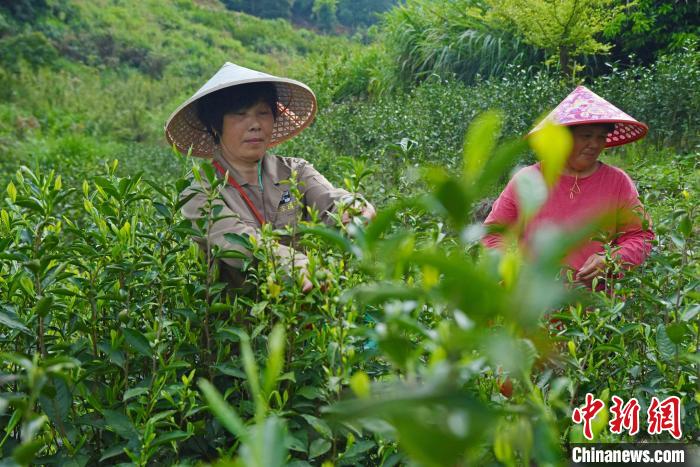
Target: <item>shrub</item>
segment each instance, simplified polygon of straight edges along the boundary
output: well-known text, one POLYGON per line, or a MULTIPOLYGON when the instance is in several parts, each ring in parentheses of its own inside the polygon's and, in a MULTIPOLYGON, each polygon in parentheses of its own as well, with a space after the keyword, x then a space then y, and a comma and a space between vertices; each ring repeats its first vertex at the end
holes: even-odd
POLYGON ((501 75, 508 63, 526 66, 540 63, 543 56, 532 47, 523 43, 507 31, 491 28, 481 17, 481 4, 472 0, 461 0, 454 2, 435 2, 424 0, 411 0, 387 12, 384 17, 382 38, 393 65, 393 76, 382 85, 390 89, 400 83, 411 84, 425 79, 434 74, 444 78, 453 74, 467 83, 479 76, 490 77, 501 75))
POLYGON ((4 37, 0 41, 0 63, 2 67, 16 73, 22 63, 26 63, 34 69, 44 66, 52 66, 58 57, 58 52, 45 36, 40 32, 25 32, 17 35, 4 37))
MULTIPOLYGON (((281 147, 281 151, 325 164, 329 153, 366 158, 391 171, 392 165, 381 164, 387 148, 406 138, 416 142, 406 163, 431 162, 453 167, 461 150, 464 131, 475 115, 489 108, 501 110, 505 116, 502 131, 505 136, 524 135, 543 115, 553 109, 573 88, 553 73, 528 71, 518 67, 509 67, 503 77, 477 81, 467 86, 454 77, 445 81, 434 77, 405 92, 400 91, 371 98, 351 97, 321 109, 315 124, 301 136, 281 147)), ((668 55, 653 66, 616 70, 611 75, 598 78, 587 84, 591 89, 636 118, 651 125, 648 140, 658 145, 672 144, 681 150, 689 150, 697 144, 697 116, 700 112, 698 52, 690 50, 681 54, 668 55)), ((338 82, 329 71, 330 76, 321 74, 320 82, 338 82)), ((334 93, 344 89, 341 85, 331 89, 334 93)))
MULTIPOLYGON (((693 201, 695 180, 683 177, 697 169, 697 155, 675 156, 670 164, 658 166, 664 158, 632 160, 643 183, 639 189, 652 208, 660 239, 648 264, 615 283, 613 295, 588 295, 581 301, 553 280, 569 236, 555 234, 547 240, 552 256, 531 260, 515 251, 508 255, 481 254, 476 238, 467 232, 469 207, 497 182, 500 169, 515 161, 523 143, 499 147, 498 156, 458 171, 427 171, 427 190, 414 190, 382 209, 373 224, 352 223, 340 231, 317 225, 302 225, 295 244, 308 252, 313 292, 302 295, 298 278, 288 278, 269 253, 279 235, 266 228, 258 241, 231 236, 254 251, 248 272, 254 295, 230 294, 217 280, 215 262, 207 260, 189 240, 205 228, 206 219, 193 225, 179 217, 179 193, 189 182, 184 179, 156 182, 134 175, 118 176, 116 162, 97 172, 87 167, 82 183, 60 177, 55 171, 20 169, 6 189, 0 212, 0 364, 9 388, 1 397, 0 418, 7 428, 0 452, 19 463, 128 462, 139 465, 192 462, 237 456, 248 465, 281 465, 289 461, 346 465, 419 462, 437 465, 501 463, 560 462, 563 443, 581 441, 580 427, 570 425, 571 411, 589 391, 607 401, 611 395, 637 398, 645 409, 651 396, 681 396, 683 440, 692 440, 700 415, 696 401, 697 307, 694 303, 698 213, 693 201), (551 328, 542 314, 561 320, 562 327, 551 328)), ((89 141, 69 138, 59 143, 64 159, 96 149, 89 141)), ((357 162, 341 174, 353 188, 361 187, 368 170, 357 162)), ((474 131, 463 158, 495 142, 474 131)), ((609 442, 631 439, 596 430, 596 441, 609 442)), ((215 250, 210 258, 237 257, 238 252, 215 250)), ((190 168, 178 161, 180 173, 190 168)), ((207 176, 216 185, 211 167, 207 176)))
POLYGON ((610 100, 640 120, 646 122, 650 128, 650 137, 661 144, 668 145, 681 149, 696 147, 700 142, 700 137, 697 130, 700 110, 700 51, 696 43, 690 45, 682 52, 662 56, 657 62, 645 67, 638 66, 620 70, 614 68, 609 75, 601 77, 595 82, 596 90, 601 93, 608 93, 610 100))

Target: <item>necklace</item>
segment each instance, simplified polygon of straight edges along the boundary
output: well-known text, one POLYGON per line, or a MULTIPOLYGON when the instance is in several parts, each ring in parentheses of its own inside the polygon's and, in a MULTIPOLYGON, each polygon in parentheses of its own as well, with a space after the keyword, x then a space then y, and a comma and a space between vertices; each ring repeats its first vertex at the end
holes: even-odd
POLYGON ((574 195, 580 194, 581 190, 578 184, 578 175, 576 175, 575 178, 573 185, 571 186, 569 196, 572 201, 574 199, 574 195))

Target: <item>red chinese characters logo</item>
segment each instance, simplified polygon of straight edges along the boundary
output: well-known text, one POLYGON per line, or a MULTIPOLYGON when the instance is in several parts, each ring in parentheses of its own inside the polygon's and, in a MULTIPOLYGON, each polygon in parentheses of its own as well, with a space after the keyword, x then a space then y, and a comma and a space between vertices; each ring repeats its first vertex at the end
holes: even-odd
POLYGON ((610 408, 614 418, 609 422, 610 432, 617 434, 621 434, 623 429, 627 430, 629 434, 633 436, 637 434, 639 430, 639 414, 640 406, 637 400, 633 398, 623 405, 623 400, 617 396, 612 396, 613 405, 610 408))
MULTIPOLYGON (((680 439, 682 435, 680 412, 680 398, 676 396, 671 396, 662 401, 656 397, 652 397, 650 405, 647 411, 647 432, 651 435, 661 434, 665 431, 672 435, 675 439, 680 439)), ((640 405, 636 398, 632 398, 626 403, 619 396, 612 396, 610 410, 612 418, 608 423, 611 433, 620 434, 625 430, 632 436, 636 435, 640 430, 639 417, 640 405)), ((593 440, 592 421, 595 417, 605 406, 604 402, 587 393, 584 406, 573 409, 572 420, 577 424, 583 423, 583 435, 589 440, 593 440)))
POLYGON ((593 436, 591 428, 591 421, 604 406, 604 402, 596 398, 590 393, 586 393, 586 404, 581 408, 574 409, 572 416, 572 420, 577 424, 584 423, 583 432, 584 436, 589 440, 593 440, 593 436))
POLYGON ((661 402, 655 397, 653 397, 649 408, 647 412, 648 431, 649 435, 660 434, 664 431, 668 431, 675 439, 680 439, 682 434, 680 426, 680 399, 676 396, 671 396, 661 402))

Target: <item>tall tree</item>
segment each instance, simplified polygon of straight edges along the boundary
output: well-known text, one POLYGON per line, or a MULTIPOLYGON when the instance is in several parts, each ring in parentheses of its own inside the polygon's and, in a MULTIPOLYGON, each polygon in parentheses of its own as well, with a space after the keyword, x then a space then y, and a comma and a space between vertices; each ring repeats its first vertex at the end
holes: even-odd
POLYGON ((49 6, 45 0, 0 0, 0 12, 3 10, 7 10, 10 15, 19 20, 31 23, 46 12, 49 8, 49 6))
POLYGON ((314 0, 312 11, 314 20, 317 26, 321 29, 326 32, 332 31, 337 23, 337 0, 314 0))
POLYGON ((694 0, 636 0, 633 5, 605 29, 605 36, 614 42, 613 59, 626 62, 631 54, 635 55, 638 60, 645 64, 653 62, 659 53, 675 50, 690 43, 700 44, 700 1, 694 0))
POLYGON ((291 19, 291 12, 292 0, 254 0, 256 7, 256 15, 265 18, 278 18, 291 19))
POLYGON ((296 20, 300 20, 306 22, 310 22, 312 19, 312 12, 314 4, 314 0, 293 0, 292 11, 293 16, 296 20))
POLYGON ((485 0, 490 7, 486 15, 487 20, 494 24, 510 29, 523 37, 524 41, 544 50, 552 57, 557 57, 562 73, 570 77, 573 71, 571 60, 576 57, 589 54, 604 54, 609 52, 611 44, 602 42, 598 39, 605 28, 615 20, 628 6, 615 0, 485 0))
POLYGON ((292 0, 222 0, 226 7, 232 10, 240 11, 263 18, 278 18, 291 19, 291 14, 292 0))
POLYGON ((338 21, 342 24, 349 27, 355 28, 359 26, 368 26, 377 22, 379 14, 388 10, 396 3, 396 0, 339 0, 337 8, 337 13, 338 21))

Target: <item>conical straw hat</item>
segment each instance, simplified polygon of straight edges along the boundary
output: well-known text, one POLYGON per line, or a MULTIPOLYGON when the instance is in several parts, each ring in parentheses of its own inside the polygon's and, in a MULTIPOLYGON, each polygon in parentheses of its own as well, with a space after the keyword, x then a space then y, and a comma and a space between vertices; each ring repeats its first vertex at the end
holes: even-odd
POLYGON ((607 136, 606 147, 618 146, 632 142, 644 137, 648 131, 648 127, 643 123, 639 122, 607 101, 583 86, 578 86, 549 114, 534 128, 529 132, 528 136, 542 129, 546 122, 551 122, 565 126, 605 123, 615 123, 614 131, 607 136))
POLYGON ((197 116, 196 102, 202 97, 228 87, 257 82, 269 82, 275 85, 278 97, 278 115, 275 121, 270 146, 276 145, 298 134, 312 122, 317 110, 316 97, 309 87, 298 81, 278 77, 226 62, 211 79, 172 113, 165 125, 165 135, 169 143, 174 145, 183 155, 191 151, 192 156, 211 158, 217 146, 215 140, 197 116))

